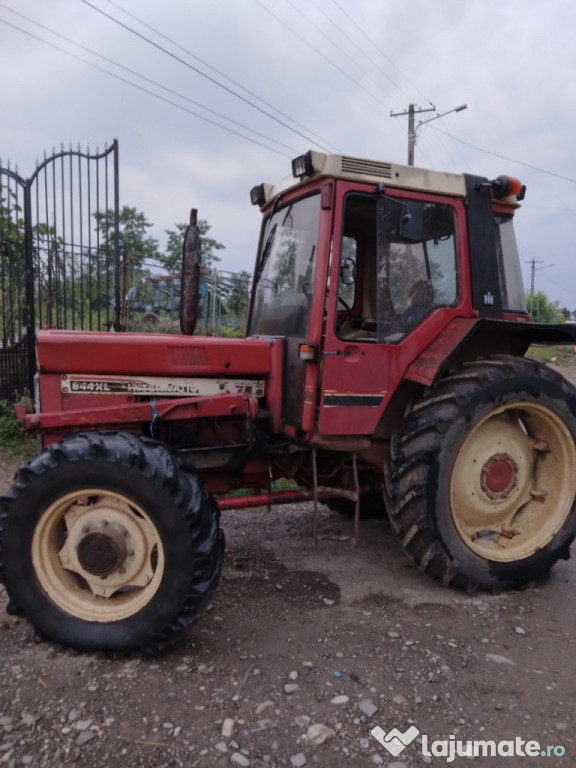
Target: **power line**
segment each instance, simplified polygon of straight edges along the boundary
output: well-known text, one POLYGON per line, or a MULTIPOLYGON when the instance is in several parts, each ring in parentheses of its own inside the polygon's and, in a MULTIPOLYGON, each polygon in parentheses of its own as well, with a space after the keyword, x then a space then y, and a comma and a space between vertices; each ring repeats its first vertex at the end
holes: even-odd
POLYGON ((55 49, 64 54, 112 77, 162 101, 171 105, 206 122, 222 129, 245 140, 264 148, 281 156, 290 158, 291 156, 279 151, 228 127, 221 124, 216 121, 199 114, 144 87, 130 81, 95 64, 60 47, 41 38, 33 33, 23 29, 12 23, 4 19, 0 19, 0 22, 18 31, 55 49))
POLYGON ((347 12, 337 0, 332 0, 333 3, 348 20, 393 68, 425 99, 428 103, 432 103, 430 99, 422 92, 416 84, 408 78, 400 68, 380 47, 358 24, 354 18, 347 12))
MULTIPOLYGON (((268 8, 259 0, 254 1, 265 11, 303 43, 348 79, 382 106, 389 110, 389 106, 383 102, 374 94, 369 90, 359 81, 355 78, 346 70, 338 65, 311 43, 309 42, 292 27, 284 21, 272 11, 268 8)), ((80 0, 83 2, 87 2, 87 0, 80 0)))
POLYGON ((572 183, 576 184, 576 179, 571 178, 533 165, 507 156, 478 147, 456 137, 452 134, 442 130, 434 126, 430 126, 432 129, 449 136, 455 141, 477 151, 524 166, 538 172, 572 183))
POLYGON ((336 151, 339 151, 338 148, 331 144, 325 139, 319 136, 273 105, 254 92, 216 68, 189 50, 138 17, 124 8, 118 3, 113 0, 106 0, 112 5, 137 22, 188 55, 189 56, 234 85, 293 123, 300 128, 316 138, 336 151))
MULTIPOLYGON (((332 19, 321 6, 319 0, 309 0, 312 4, 340 34, 344 36, 376 69, 394 86, 400 90, 406 98, 411 99, 411 97, 403 88, 401 84, 396 81, 381 67, 376 63, 374 59, 370 57, 364 48, 347 32, 343 26, 332 19)), ((349 20, 353 21, 355 27, 366 37, 366 34, 359 26, 344 10, 340 8, 337 3, 334 3, 337 7, 349 20)), ((390 94, 391 98, 400 105, 400 101, 390 94)))
MULTIPOLYGON (((322 15, 326 20, 340 32, 374 67, 396 87, 401 91, 406 94, 401 84, 396 81, 375 62, 366 52, 345 30, 342 25, 337 24, 320 6, 319 0, 308 0, 322 15)), ((392 65, 401 75, 405 79, 413 85, 409 79, 400 69, 377 45, 348 13, 334 0, 334 3, 347 20, 351 21, 358 31, 367 39, 368 39, 382 57, 392 65)), ((347 55, 345 56, 356 64, 374 83, 374 79, 358 63, 358 61, 347 55)), ((385 89, 378 83, 379 87, 396 103, 401 103, 390 92, 385 89)), ((319 31, 334 45, 338 47, 336 43, 321 30, 319 31)), ((307 18, 316 28, 320 29, 318 25, 308 17, 307 18)), ((286 0, 290 5, 294 6, 293 0, 286 0)), ((381 103, 373 94, 367 91, 371 96, 381 103)), ((426 156, 426 152, 421 150, 423 155, 426 156)), ((312 46, 317 53, 321 53, 320 52, 312 46)), ((433 146, 432 151, 436 152, 433 146)), ((261 4, 259 0, 255 0, 261 4)), ((413 86, 418 90, 417 86, 413 86)))
MULTIPOLYGON (((357 23, 356 19, 347 12, 337 0, 332 0, 332 2, 344 16, 372 46, 400 75, 415 91, 417 91, 428 104, 432 105, 432 101, 403 71, 392 58, 387 55, 384 51, 362 27, 357 23)), ((413 98, 408 95, 401 85, 397 83, 385 73, 383 73, 387 78, 401 90, 404 95, 408 96, 410 102, 413 98)), ((466 164, 466 159, 460 150, 458 149, 460 155, 466 164)))
POLYGON ((562 285, 551 278, 546 274, 542 276, 542 281, 550 283, 548 284, 553 285, 556 291, 560 291, 564 296, 563 301, 567 304, 574 301, 574 296, 573 291, 567 288, 566 284, 562 285))
POLYGON ((209 108, 202 104, 118 62, 91 49, 84 45, 73 40, 41 23, 34 20, 0 2, 0 7, 16 15, 30 23, 91 54, 137 77, 210 113, 258 136, 272 143, 289 150, 292 153, 297 153, 297 150, 245 125, 209 108))
POLYGON ((118 19, 92 4, 89 0, 79 0, 81 2, 112 21, 133 35, 141 39, 180 63, 189 69, 235 97, 284 127, 309 142, 319 147, 324 151, 328 151, 325 147, 305 134, 289 125, 248 99, 214 78, 170 51, 118 19))
MULTIPOLYGON (((454 141, 451 148, 456 150, 459 157, 464 166, 470 170, 470 165, 468 159, 457 142, 454 141)), ((441 136, 440 139, 440 145, 445 152, 448 157, 454 157, 450 155, 448 143, 443 140, 441 136)), ((452 138, 452 137, 449 131, 446 131, 445 134, 448 138, 452 138)), ((423 140, 425 141, 426 134, 423 132, 423 140)), ((441 119, 441 124, 444 124, 444 118, 441 119)))
MULTIPOLYGON (((313 18, 306 14, 302 15, 309 21, 327 41, 336 48, 341 56, 343 56, 355 65, 367 78, 384 92, 386 96, 394 100, 394 96, 388 91, 377 81, 372 76, 356 59, 342 49, 313 18)), ((313 0, 306 0, 307 3, 311 2, 330 24, 334 26, 340 33, 355 45, 354 41, 320 8, 313 0)), ((297 13, 302 14, 302 10, 295 4, 294 0, 285 0, 297 13)), ((373 60, 370 64, 374 65, 373 60)))
MULTIPOLYGON (((134 14, 128 11, 119 4, 113 0, 107 0, 110 4, 124 13, 163 39, 169 42, 177 48, 181 50, 204 66, 216 73, 253 97, 289 120, 293 123, 317 138, 325 144, 330 144, 326 140, 313 133, 307 128, 299 123, 293 118, 279 110, 278 108, 266 101, 252 91, 241 84, 196 55, 186 48, 145 22, 134 14)), ((312 0, 313 3, 323 16, 336 28, 375 66, 377 66, 375 63, 354 40, 341 29, 316 3, 312 0)), ((305 44, 310 46, 316 53, 329 61, 333 66, 337 66, 326 57, 316 48, 301 37, 292 28, 287 27, 290 31, 302 40, 305 44)), ((375 43, 372 43, 385 59, 391 62, 404 78, 409 82, 409 80, 395 64, 377 47, 375 43)), ((327 40, 337 47, 337 44, 319 28, 319 26, 308 17, 308 18, 327 40)), ((381 69, 379 70, 388 80, 401 89, 400 85, 381 69)), ((286 26, 277 16, 270 11, 257 0, 258 4, 273 16, 278 21, 286 26)), ((360 30, 365 37, 368 37, 364 31, 354 22, 355 26, 360 30)), ((353 82, 363 89, 361 83, 352 78, 353 82)), ((349 56, 346 57, 359 66, 358 62, 349 56)), ((370 95, 382 104, 371 92, 364 89, 370 95)), ((342 73, 350 77, 348 73, 337 67, 342 73)), ((371 76, 361 67, 359 68, 369 77, 371 76)), ((329 145, 336 151, 342 151, 332 145, 329 145)), ((349 18, 348 14, 341 8, 339 9, 349 18)), ((294 7, 292 0, 285 0, 294 7)), ((94 6, 90 6, 102 13, 105 13, 94 6)), ((393 99, 391 94, 385 91, 393 99)), ((213 112, 206 107, 203 108, 213 112)), ((130 27, 129 30, 135 32, 130 27)), ((114 20, 121 24, 118 20, 114 20)), ((337 3, 334 3, 339 7, 337 3)), ((255 133, 259 132, 251 131, 255 133)))

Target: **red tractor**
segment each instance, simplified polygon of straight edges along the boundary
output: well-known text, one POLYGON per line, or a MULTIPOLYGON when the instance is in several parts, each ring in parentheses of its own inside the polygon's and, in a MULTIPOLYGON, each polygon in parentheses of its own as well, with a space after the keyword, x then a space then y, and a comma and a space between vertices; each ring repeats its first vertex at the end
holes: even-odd
POLYGON ((276 187, 262 183, 250 195, 264 213, 245 339, 193 337, 199 251, 193 220, 184 247, 182 335, 44 331, 37 338, 38 375, 35 404, 20 412, 28 428, 40 436, 45 449, 17 474, 13 487, 0 503, 0 564, 12 611, 26 615, 40 635, 76 648, 154 651, 170 643, 200 615, 221 574, 224 546, 218 507, 334 497, 354 510, 357 524, 361 506, 382 497, 398 543, 422 570, 444 583, 471 590, 513 588, 547 572, 558 558, 567 558, 576 530, 576 391, 555 371, 524 356, 531 342, 575 343, 575 326, 533 324, 528 317, 512 221, 525 189, 514 179, 449 174, 311 151, 293 161, 293 178, 276 187), (212 495, 239 488, 261 489, 256 497, 215 501, 212 495), (275 478, 291 477, 302 491, 274 492, 275 478))

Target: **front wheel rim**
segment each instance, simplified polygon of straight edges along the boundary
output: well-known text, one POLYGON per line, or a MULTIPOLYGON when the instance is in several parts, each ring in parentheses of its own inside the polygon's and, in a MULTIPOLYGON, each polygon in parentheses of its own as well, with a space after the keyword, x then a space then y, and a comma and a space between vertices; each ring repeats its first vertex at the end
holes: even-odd
POLYGON ((60 610, 81 620, 104 623, 120 621, 136 614, 148 605, 159 588, 165 569, 165 553, 158 530, 144 510, 125 495, 100 488, 88 488, 59 497, 42 512, 32 538, 32 562, 36 577, 43 591, 60 610))
POLYGON ((518 401, 508 404, 492 412, 479 421, 460 444, 450 479, 450 503, 452 519, 460 536, 470 550, 485 559, 498 562, 514 562, 530 557, 548 545, 560 531, 571 513, 576 493, 576 448, 573 437, 560 415, 542 404, 518 401))

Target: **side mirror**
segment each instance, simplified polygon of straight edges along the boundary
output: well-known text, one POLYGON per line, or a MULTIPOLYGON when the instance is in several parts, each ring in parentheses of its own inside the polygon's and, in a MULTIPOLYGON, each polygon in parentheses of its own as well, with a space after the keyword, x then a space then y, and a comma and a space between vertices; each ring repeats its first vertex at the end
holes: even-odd
POLYGON ((399 233, 402 238, 415 242, 421 242, 423 238, 423 229, 424 225, 423 206, 421 202, 415 201, 407 201, 402 203, 400 217, 399 233))
POLYGON ((351 257, 348 256, 343 258, 340 267, 340 282, 345 285, 353 285, 356 280, 356 265, 355 260, 351 257))

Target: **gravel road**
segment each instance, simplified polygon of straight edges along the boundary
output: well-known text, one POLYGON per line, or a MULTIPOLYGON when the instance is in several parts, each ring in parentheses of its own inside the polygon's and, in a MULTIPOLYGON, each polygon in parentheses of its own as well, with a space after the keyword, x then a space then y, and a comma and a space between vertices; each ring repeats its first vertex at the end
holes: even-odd
MULTIPOLYGON (((223 579, 208 613, 171 652, 157 658, 130 657, 115 661, 99 654, 79 654, 47 643, 37 644, 26 621, 0 612, 0 768, 24 766, 144 767, 183 766, 314 766, 330 768, 382 765, 391 768, 447 764, 456 741, 539 741, 538 754, 524 757, 476 758, 475 766, 575 766, 574 724, 576 704, 576 620, 575 603, 576 567, 572 561, 558 563, 549 579, 518 592, 469 595, 439 586, 423 575, 402 555, 385 523, 377 520, 362 521, 358 547, 351 546, 352 522, 322 507, 319 544, 313 545, 311 505, 225 513, 222 518, 229 547, 223 579), (369 732, 378 725, 384 730, 417 728, 419 735, 394 757, 369 732)), ((0 466, 0 490, 6 490, 17 463, 4 457, 0 466)), ((467 757, 456 757, 450 765, 470 765, 467 757)), ((560 370, 573 377, 574 367, 560 370)))

